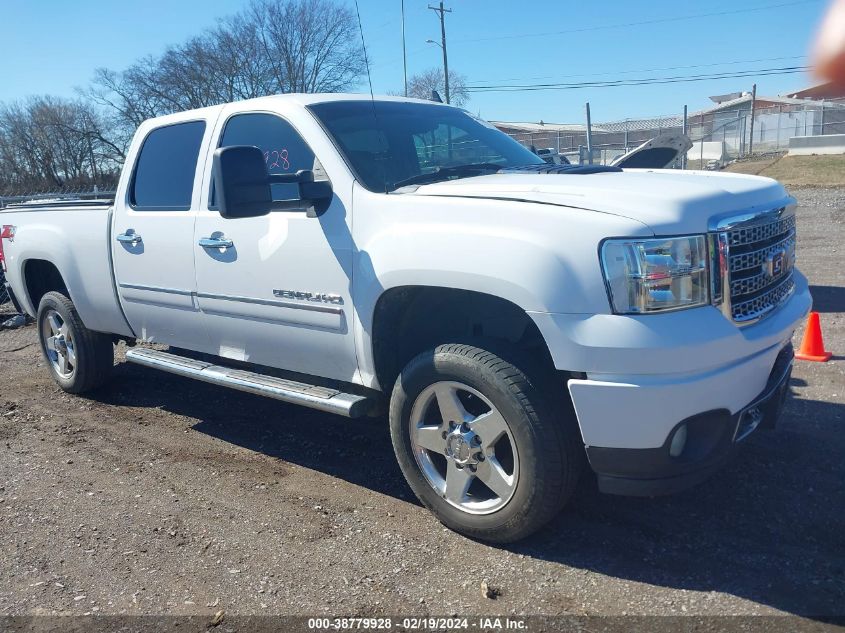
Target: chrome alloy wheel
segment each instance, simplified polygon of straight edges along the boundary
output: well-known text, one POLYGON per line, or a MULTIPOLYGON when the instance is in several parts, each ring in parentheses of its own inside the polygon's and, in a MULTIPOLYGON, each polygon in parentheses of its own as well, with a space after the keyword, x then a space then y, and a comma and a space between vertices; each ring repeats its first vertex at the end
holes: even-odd
POLYGON ((67 324, 58 312, 51 309, 47 313, 42 323, 42 337, 45 347, 46 355, 58 375, 66 379, 72 377, 75 371, 77 362, 76 353, 73 337, 67 324))
POLYGON ((506 420, 489 399, 473 388, 460 382, 435 382, 420 393, 413 405, 409 422, 411 446, 417 463, 427 481, 444 500, 463 511, 472 514, 490 514, 503 508, 513 496, 519 478, 519 462, 516 444, 506 420))

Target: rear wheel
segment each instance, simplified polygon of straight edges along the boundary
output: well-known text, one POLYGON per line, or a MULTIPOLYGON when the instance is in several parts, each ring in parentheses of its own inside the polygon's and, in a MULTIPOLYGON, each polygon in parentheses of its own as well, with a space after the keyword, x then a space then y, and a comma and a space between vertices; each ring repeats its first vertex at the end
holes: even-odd
POLYGON ((409 363, 396 382, 391 401, 390 424, 395 452, 407 481, 421 501, 447 526, 466 535, 494 542, 509 542, 525 537, 543 526, 560 510, 573 491, 583 459, 583 449, 569 431, 569 421, 553 410, 553 399, 544 396, 525 371, 496 354, 474 346, 450 344, 422 354, 409 363))
POLYGON ((61 293, 53 291, 45 294, 40 302, 37 317, 38 329, 42 352, 55 381, 64 390, 71 393, 82 393, 102 385, 110 376, 113 368, 113 345, 109 335, 89 330, 83 324, 71 300, 61 293))

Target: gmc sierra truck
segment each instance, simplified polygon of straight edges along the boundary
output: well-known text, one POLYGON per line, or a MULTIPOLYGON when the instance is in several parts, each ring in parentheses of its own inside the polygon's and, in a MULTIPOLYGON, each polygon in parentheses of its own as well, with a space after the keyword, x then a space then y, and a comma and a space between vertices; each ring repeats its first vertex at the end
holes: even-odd
POLYGON ((104 384, 114 366, 114 343, 126 340, 128 362, 349 417, 387 415, 396 457, 414 493, 446 526, 473 537, 501 543, 522 538, 550 520, 568 500, 585 464, 595 472, 602 492, 650 496, 677 491, 706 479, 754 429, 773 426, 787 391, 793 356, 791 337, 812 304, 806 279, 795 267, 795 201, 774 179, 713 172, 551 165, 480 119, 455 107, 410 99, 321 94, 276 96, 184 112, 146 121, 134 136, 113 201, 21 205, 0 212, 3 267, 17 303, 35 319, 46 364, 61 389, 78 394, 104 384))

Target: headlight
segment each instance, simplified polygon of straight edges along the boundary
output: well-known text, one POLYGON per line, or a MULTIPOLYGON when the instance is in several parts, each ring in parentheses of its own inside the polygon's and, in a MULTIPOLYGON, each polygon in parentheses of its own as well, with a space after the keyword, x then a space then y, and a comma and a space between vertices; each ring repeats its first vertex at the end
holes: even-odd
POLYGON ((638 314, 706 305, 709 301, 706 238, 702 235, 681 237, 648 239, 615 239, 604 241, 601 250, 601 261, 614 312, 626 314, 638 314))

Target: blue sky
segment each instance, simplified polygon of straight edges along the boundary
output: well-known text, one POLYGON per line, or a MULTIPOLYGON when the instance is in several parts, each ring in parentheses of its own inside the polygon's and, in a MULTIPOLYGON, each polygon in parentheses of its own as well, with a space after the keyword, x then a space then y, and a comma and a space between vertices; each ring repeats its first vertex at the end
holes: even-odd
MULTIPOLYGON (((446 17, 450 67, 476 84, 572 82, 671 76, 806 65, 810 42, 827 4, 826 0, 712 0, 704 4, 669 0, 588 2, 575 0, 452 0, 445 5, 454 11, 446 17)), ((5 26, 0 64, 0 102, 37 94, 74 95, 74 87, 86 85, 98 65, 120 70, 141 56, 158 53, 213 24, 217 18, 237 11, 246 0, 145 0, 139 3, 116 0, 40 0, 36 2, 0 0, 0 15, 5 26)), ((574 122, 583 120, 584 101, 590 101, 594 121, 678 113, 686 103, 692 111, 709 105, 708 95, 751 89, 754 77, 659 85, 532 92, 474 94, 467 108, 491 120, 574 122)), ((359 0, 376 93, 402 90, 400 0, 359 0)), ((442 65, 441 50, 425 39, 439 39, 439 23, 427 0, 405 0, 408 74, 442 65)), ((803 74, 758 77, 758 95, 782 94, 815 83, 813 78, 803 74)))

